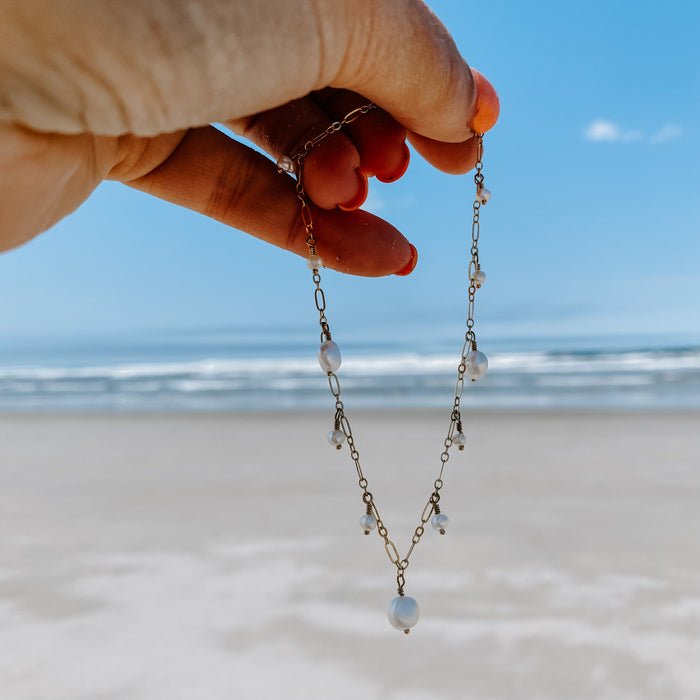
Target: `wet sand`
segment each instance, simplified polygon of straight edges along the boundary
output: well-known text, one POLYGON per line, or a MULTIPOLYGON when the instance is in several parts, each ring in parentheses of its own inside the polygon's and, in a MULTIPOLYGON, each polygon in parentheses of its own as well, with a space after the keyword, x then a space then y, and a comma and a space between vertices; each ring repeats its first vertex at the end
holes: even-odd
MULTIPOLYGON (((395 592, 395 576, 378 535, 363 537, 357 522, 363 510, 357 478, 345 448, 337 453, 324 440, 331 424, 327 414, 183 415, 0 415, 0 698, 11 700, 155 700, 247 698, 427 700, 700 699, 700 413, 520 413, 484 412, 467 418, 468 450, 454 451, 446 469, 442 508, 452 521, 445 537, 428 530, 412 556, 405 591, 421 604, 421 619, 409 636, 390 628, 385 611, 395 592)), ((363 413, 351 418, 364 469, 391 535, 403 555, 435 478, 448 415, 433 412, 363 413)))

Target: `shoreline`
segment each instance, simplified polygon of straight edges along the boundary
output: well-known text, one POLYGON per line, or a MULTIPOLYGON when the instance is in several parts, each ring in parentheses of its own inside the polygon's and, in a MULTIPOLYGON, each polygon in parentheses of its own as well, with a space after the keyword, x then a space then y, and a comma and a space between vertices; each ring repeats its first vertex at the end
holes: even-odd
MULTIPOLYGON (((229 409, 223 410, 214 409, 158 410, 25 410, 0 410, 0 419, 51 417, 82 418, 138 418, 149 415, 163 419, 181 417, 186 418, 227 416, 235 418, 249 417, 254 418, 263 418, 273 414, 286 414, 311 417, 322 417, 334 412, 333 404, 329 402, 328 409, 318 408, 273 408, 262 410, 229 409)), ((557 408, 547 407, 515 408, 487 407, 462 405, 463 415, 500 414, 514 417, 536 415, 543 417, 555 416, 560 414, 589 416, 598 414, 605 415, 648 415, 659 414, 700 415, 700 408, 649 408, 645 407, 603 408, 593 407, 557 408)), ((346 406, 346 412, 354 414, 370 414, 378 417, 397 414, 413 417, 423 415, 450 414, 451 408, 448 401, 448 408, 432 407, 412 407, 358 408, 346 406)))

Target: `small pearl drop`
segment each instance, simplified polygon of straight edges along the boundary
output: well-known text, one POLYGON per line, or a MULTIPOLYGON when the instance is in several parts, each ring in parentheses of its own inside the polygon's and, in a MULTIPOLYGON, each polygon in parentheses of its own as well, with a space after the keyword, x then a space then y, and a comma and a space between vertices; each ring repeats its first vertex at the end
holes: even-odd
POLYGON ((295 162, 288 156, 284 155, 279 158, 277 162, 277 166, 279 170, 287 173, 294 174, 296 170, 295 162))
POLYGON ((486 278, 486 274, 482 270, 478 270, 473 277, 473 281, 476 287, 479 288, 484 284, 486 278))
POLYGON ((345 440, 345 435, 343 431, 339 429, 335 429, 330 431, 328 435, 328 442, 333 446, 340 448, 345 440))
POLYGON ((359 523, 362 530, 368 535, 375 528, 377 524, 377 520, 374 516, 369 514, 365 514, 360 518, 359 523))
POLYGON ((420 609, 416 600, 407 596, 398 596, 391 601, 388 611, 388 618, 392 626, 397 629, 407 633, 410 627, 414 626, 418 621, 420 614, 420 609))
POLYGON ((337 371, 341 364, 341 355, 338 345, 332 341, 326 341, 321 344, 318 353, 318 357, 319 363, 324 372, 328 373, 337 371))
POLYGON ((477 189, 477 194, 476 198, 482 205, 486 205, 489 201, 491 197, 491 193, 488 189, 484 188, 477 189))
POLYGON ((431 520, 431 525, 434 530, 444 535, 447 528, 449 524, 449 518, 445 514, 441 513, 433 516, 431 520))
POLYGON ((317 271, 323 267, 323 265, 321 257, 317 255, 310 255, 307 259, 307 265, 312 271, 317 271))
POLYGON ((475 381, 481 378, 486 374, 488 367, 488 360, 485 354, 478 350, 476 351, 470 351, 470 352, 466 360, 466 372, 471 379, 475 381))
POLYGON ((466 444, 467 440, 465 435, 461 432, 460 432, 453 435, 452 439, 452 443, 457 446, 461 450, 463 450, 466 444))

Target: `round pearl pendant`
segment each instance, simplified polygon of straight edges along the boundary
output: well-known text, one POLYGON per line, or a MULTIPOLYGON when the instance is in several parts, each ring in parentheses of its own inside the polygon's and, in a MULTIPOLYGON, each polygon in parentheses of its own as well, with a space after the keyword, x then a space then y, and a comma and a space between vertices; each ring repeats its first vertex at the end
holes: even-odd
POLYGON ((481 205, 486 205, 489 201, 491 197, 491 192, 487 189, 482 187, 477 190, 476 199, 481 205))
POLYGON ((295 162, 288 156, 284 155, 278 159, 277 163, 277 167, 279 171, 286 172, 292 174, 294 174, 296 170, 295 162))
POLYGON ((478 350, 474 351, 471 351, 466 359, 466 374, 474 381, 475 381, 481 378, 486 374, 488 367, 488 360, 485 354, 478 350))
POLYGON ((444 535, 449 523, 449 518, 445 514, 441 513, 433 516, 431 520, 431 525, 434 530, 438 532, 442 535, 444 535))
POLYGON ((458 432, 453 435, 452 439, 452 443, 457 446, 459 450, 464 450, 467 441, 466 437, 463 432, 458 432))
POLYGON ((377 526, 377 520, 373 515, 369 514, 365 514, 360 518, 359 523, 361 528, 364 532, 365 535, 369 535, 372 530, 377 526))
POLYGON ((328 441, 330 444, 338 449, 340 449, 345 440, 345 435, 343 431, 339 429, 335 429, 330 431, 328 435, 328 441))
POLYGON ((337 371, 337 370, 341 365, 341 356, 339 348, 335 342, 329 340, 322 343, 318 352, 318 357, 319 363, 324 372, 328 373, 337 371))
POLYGON ((408 634, 410 630, 418 621, 420 614, 420 610, 416 600, 407 596, 398 596, 391 601, 388 611, 388 619, 393 627, 408 634))
POLYGON ((323 265, 321 257, 317 255, 310 255, 307 259, 307 267, 313 271, 317 271, 323 267, 323 265))
POLYGON ((486 277, 485 272, 478 270, 473 277, 473 282, 476 287, 479 288, 484 284, 486 277))

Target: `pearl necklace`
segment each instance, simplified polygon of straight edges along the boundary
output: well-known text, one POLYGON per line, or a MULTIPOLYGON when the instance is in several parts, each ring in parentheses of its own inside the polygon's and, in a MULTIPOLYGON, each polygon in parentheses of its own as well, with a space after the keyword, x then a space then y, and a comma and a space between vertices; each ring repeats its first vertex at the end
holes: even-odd
POLYGON ((405 576, 411 554, 425 532, 425 526, 429 521, 433 529, 441 535, 445 535, 449 522, 448 516, 441 512, 440 504, 444 470, 453 445, 463 452, 466 443, 461 416, 461 402, 466 377, 474 382, 484 376, 488 367, 488 359, 477 347, 474 325, 474 306, 476 290, 484 283, 486 276, 480 266, 478 248, 481 207, 489 201, 491 194, 483 185, 483 133, 477 133, 477 159, 474 178, 476 193, 473 205, 470 258, 468 269, 468 309, 466 325, 467 329, 457 369, 457 379, 448 429, 440 458, 440 469, 405 556, 401 557, 385 526, 360 464, 360 457, 341 395, 340 381, 336 373, 341 365, 340 349, 333 340, 326 314, 326 300, 321 284, 320 268, 324 265, 316 249, 316 239, 311 212, 303 183, 303 166, 311 150, 323 140, 376 107, 372 102, 350 112, 289 156, 283 156, 277 161, 278 171, 296 175, 296 191, 307 236, 306 241, 309 252, 307 262, 315 287, 314 295, 321 331, 318 361, 328 380, 330 391, 335 401, 335 413, 333 427, 328 436, 328 442, 339 451, 346 441, 350 457, 356 469, 365 512, 360 518, 360 527, 366 536, 376 529, 383 542, 389 560, 396 569, 397 595, 389 604, 388 617, 392 626, 408 634, 419 618, 420 611, 417 600, 404 594, 405 576))

